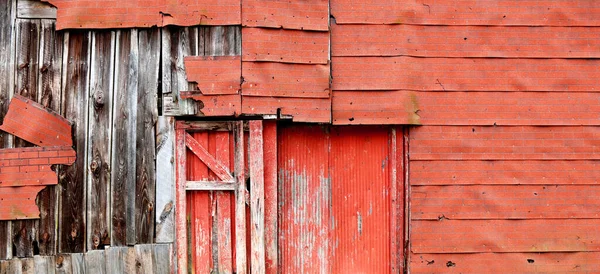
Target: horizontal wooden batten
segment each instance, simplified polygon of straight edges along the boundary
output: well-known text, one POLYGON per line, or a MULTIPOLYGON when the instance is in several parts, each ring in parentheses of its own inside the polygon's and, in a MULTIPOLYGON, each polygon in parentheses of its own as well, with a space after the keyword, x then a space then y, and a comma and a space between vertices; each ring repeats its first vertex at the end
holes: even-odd
POLYGON ((189 56, 184 59, 185 68, 188 82, 196 82, 199 89, 202 94, 209 95, 238 94, 241 88, 241 56, 189 56))
POLYGON ((496 219, 567 219, 600 218, 600 210, 600 185, 468 185, 464 186, 411 186, 411 220, 438 220, 444 218, 453 220, 496 219))
POLYGON ((243 50, 242 61, 263 61, 287 63, 326 64, 327 64, 329 59, 329 32, 323 32, 292 30, 278 29, 254 28, 242 28, 242 46, 243 50))
POLYGON ((545 161, 541 160, 533 161, 448 161, 411 161, 410 174, 410 182, 411 186, 430 185, 445 185, 449 186, 464 185, 600 185, 600 161, 581 160, 567 161, 545 161))
POLYGON ((409 261, 411 273, 480 273, 484 272, 491 273, 589 273, 596 273, 600 272, 600 265, 596 261, 600 256, 600 252, 559 252, 555 253, 486 253, 464 254, 411 254, 409 261))
POLYGON ((510 127, 456 126, 426 126, 412 129, 410 137, 411 147, 410 160, 583 160, 600 159, 600 127, 541 127, 519 126, 510 127))
POLYGON ((242 100, 243 106, 242 112, 246 115, 253 115, 276 114, 284 117, 287 116, 293 116, 293 121, 300 122, 331 123, 331 100, 328 98, 295 98, 243 96, 242 100))
POLYGON ((332 64, 333 90, 407 90, 430 91, 560 91, 565 92, 582 91, 595 92, 599 90, 600 82, 600 60, 590 59, 504 59, 482 58, 467 59, 461 58, 430 58, 396 57, 332 57, 332 64))
POLYGON ((242 73, 244 80, 242 87, 242 94, 256 96, 273 96, 303 98, 330 98, 330 68, 329 64, 323 65, 295 64, 288 64, 264 62, 242 62, 242 73))
POLYGON ((411 251, 418 254, 423 253, 470 253, 483 252, 487 253, 496 252, 500 253, 523 252, 537 253, 542 252, 557 252, 600 251, 600 233, 597 228, 600 224, 600 219, 547 219, 525 220, 444 220, 438 221, 411 221, 411 251))
POLYGON ((186 190, 188 191, 192 190, 197 191, 201 190, 206 191, 231 191, 235 190, 236 187, 235 182, 231 181, 187 181, 186 184, 186 190))
POLYGON ((219 161, 206 150, 192 135, 186 134, 185 141, 187 147, 220 179, 224 181, 234 181, 234 179, 226 165, 219 161))
POLYGON ((286 1, 244 0, 242 7, 242 25, 250 27, 261 27, 306 30, 327 31, 329 22, 329 1, 325 0, 309 1, 286 1))
POLYGON ((592 27, 500 27, 478 26, 426 26, 404 25, 344 25, 332 24, 331 46, 333 56, 407 56, 430 57, 483 57, 506 58, 595 58, 600 57, 600 28, 592 27))
POLYGON ((371 91, 367 92, 357 91, 333 91, 332 102, 332 112, 333 124, 340 125, 380 124, 408 124, 417 125, 421 124, 418 113, 419 109, 415 93, 410 91, 371 91))
POLYGON ((460 0, 444 0, 428 3, 421 1, 405 1, 400 4, 394 1, 378 0, 371 1, 353 0, 331 0, 331 14, 336 20, 338 24, 402 24, 425 25, 481 25, 488 26, 511 25, 534 26, 600 26, 600 4, 596 1, 582 1, 558 0, 526 1, 512 0, 502 1, 460 0))
POLYGON ((17 17, 20 18, 43 19, 56 19, 57 13, 57 8, 47 3, 37 0, 18 0, 17 3, 17 17))

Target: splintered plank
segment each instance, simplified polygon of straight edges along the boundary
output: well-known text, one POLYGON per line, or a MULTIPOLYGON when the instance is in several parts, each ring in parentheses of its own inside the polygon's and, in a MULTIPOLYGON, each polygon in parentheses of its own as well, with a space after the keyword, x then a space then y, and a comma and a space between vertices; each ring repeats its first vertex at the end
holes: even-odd
POLYGON ((333 91, 332 102, 332 114, 333 124, 338 125, 382 124, 410 124, 417 125, 421 124, 420 115, 420 107, 418 99, 414 92, 408 91, 371 91, 367 92, 359 91, 333 91))
MULTIPOLYGON (((87 145, 87 128, 83 126, 76 126, 74 130, 74 146, 77 157, 75 164, 69 167, 59 168, 60 199, 58 228, 59 234, 59 252, 65 253, 83 252, 84 244, 86 236, 84 214, 85 202, 85 149, 87 145)), ((90 35, 86 32, 72 32, 66 34, 65 40, 69 42, 65 44, 65 60, 71 60, 63 63, 63 85, 61 115, 72 122, 76 125, 87 125, 87 121, 89 89, 88 81, 89 77, 90 43, 90 35)))
POLYGON ((159 56, 155 53, 160 51, 160 31, 154 27, 153 29, 141 30, 138 31, 139 46, 144 49, 138 51, 139 55, 139 62, 136 133, 136 214, 135 223, 136 243, 152 243, 154 238, 154 212, 156 171, 155 168, 155 134, 154 130, 157 118, 157 103, 159 68, 159 56))
POLYGON ((92 50, 90 76, 90 100, 88 106, 89 119, 88 126, 88 141, 86 165, 88 169, 87 180, 87 213, 86 217, 87 231, 87 250, 103 249, 104 245, 110 245, 110 183, 111 173, 110 164, 111 154, 112 126, 113 84, 114 48, 114 32, 108 31, 98 31, 92 33, 92 50))
POLYGON ((313 98, 330 98, 330 68, 329 64, 325 65, 293 64, 289 64, 265 62, 242 62, 242 75, 244 79, 242 86, 242 94, 246 95, 270 97, 272 96, 302 98, 300 97, 313 98))
POLYGON ((241 58, 238 56, 208 56, 204 57, 194 56, 189 56, 184 59, 185 68, 188 81, 192 82, 196 82, 201 93, 206 95, 233 94, 238 94, 240 90, 241 76, 241 58))
POLYGON ((277 176, 278 172, 277 165, 277 121, 263 121, 263 132, 264 180, 265 226, 265 254, 266 260, 265 269, 265 273, 277 273, 278 269, 278 234, 278 191, 277 176))
POLYGON ((600 127, 542 127, 520 126, 509 127, 457 126, 425 126, 412 129, 410 137, 411 149, 410 156, 412 160, 564 160, 575 160, 600 159, 600 154, 597 153, 600 145, 600 127))
POLYGON ((251 159, 249 166, 250 176, 250 208, 251 216, 250 220, 251 224, 250 232, 251 236, 251 269, 252 273, 265 273, 265 233, 264 182, 264 166, 263 127, 263 121, 259 120, 249 121, 250 133, 248 157, 251 159))
POLYGON ((310 122, 327 123, 331 122, 331 100, 328 98, 281 98, 254 96, 243 96, 242 101, 242 113, 248 115, 261 115, 270 114, 275 115, 280 114, 286 118, 292 117, 295 122, 310 122))
POLYGON ((600 41, 598 28, 546 27, 541 28, 523 27, 456 26, 426 26, 404 25, 344 25, 332 24, 331 52, 333 56, 400 56, 441 57, 522 58, 596 58, 600 56, 596 46, 600 41))
POLYGON ((438 220, 442 218, 454 219, 547 219, 591 219, 600 217, 600 201, 596 198, 600 193, 600 185, 465 185, 461 186, 411 186, 411 220, 438 220))
POLYGON ((135 232, 135 177, 136 158, 131 156, 136 154, 136 132, 138 80, 138 39, 137 30, 122 30, 116 33, 116 41, 115 60, 119 60, 115 67, 114 92, 112 149, 111 156, 112 169, 111 184, 111 213, 111 237, 112 245, 119 246, 136 243, 135 232))
POLYGON ((368 1, 356 0, 332 0, 331 5, 331 14, 336 20, 338 24, 396 24, 419 25, 471 25, 494 26, 600 26, 600 4, 596 1, 583 1, 573 2, 569 0, 546 0, 533 2, 514 0, 503 1, 457 0, 444 0, 433 2, 429 2, 421 0, 414 0, 399 2, 383 0, 368 1))
POLYGON ((156 144, 156 174, 157 178, 156 183, 156 243, 172 243, 175 238, 174 232, 175 190, 175 164, 173 160, 174 154, 175 134, 174 127, 175 119, 171 117, 159 116, 157 121, 156 144))
POLYGON ((311 1, 291 1, 279 0, 275 1, 255 0, 244 0, 242 7, 242 25, 250 27, 261 27, 306 30, 327 31, 329 26, 329 1, 325 0, 311 1))
POLYGON ((419 58, 404 56, 400 57, 332 57, 332 64, 333 90, 395 90, 444 91, 518 91, 597 92, 600 81, 600 72, 597 68, 600 64, 600 60, 592 59, 506 59, 484 58, 419 58))
POLYGON ((457 253, 500 252, 504 253, 513 252, 559 252, 600 251, 600 234, 597 229, 600 224, 600 219, 547 219, 525 220, 451 220, 443 219, 432 221, 411 221, 411 252, 416 253, 457 253))
POLYGON ((263 61, 287 63, 322 64, 327 64, 329 59, 329 32, 322 32, 279 29, 255 28, 242 28, 242 34, 244 38, 242 41, 243 54, 242 61, 263 61))

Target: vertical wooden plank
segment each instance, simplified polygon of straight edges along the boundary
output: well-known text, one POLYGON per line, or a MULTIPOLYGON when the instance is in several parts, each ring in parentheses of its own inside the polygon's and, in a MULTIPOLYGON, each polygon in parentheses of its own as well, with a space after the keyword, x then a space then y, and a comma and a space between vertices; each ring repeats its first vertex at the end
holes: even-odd
POLYGON ((156 173, 157 177, 156 184, 156 243, 172 243, 174 239, 174 210, 175 196, 174 173, 175 168, 173 159, 174 153, 174 141, 175 137, 174 122, 174 117, 159 116, 157 123, 157 141, 156 149, 157 153, 156 162, 156 173))
POLYGON ((186 135, 185 130, 176 127, 175 151, 176 185, 176 201, 175 205, 176 207, 175 216, 177 260, 177 265, 178 273, 188 273, 187 240, 188 242, 186 227, 187 222, 186 217, 186 192, 185 188, 186 180, 186 154, 185 137, 186 135))
POLYGON ((141 244, 135 246, 136 262, 136 272, 141 274, 146 273, 153 273, 152 247, 152 245, 148 244, 141 244))
POLYGON ((171 244, 156 244, 152 246, 152 259, 153 269, 152 273, 159 274, 166 274, 171 273, 172 267, 172 259, 171 244))
POLYGON ((278 252, 277 245, 278 231, 277 227, 278 217, 278 204, 277 193, 278 189, 277 180, 277 122, 273 120, 268 121, 264 121, 263 135, 264 153, 264 184, 265 222, 265 254, 266 260, 265 269, 266 273, 277 273, 278 269, 278 252))
POLYGON ((20 259, 21 263, 21 269, 23 274, 32 274, 36 273, 35 270, 35 263, 33 258, 24 258, 20 259))
MULTIPOLYGON (((232 219, 231 202, 232 192, 216 191, 214 193, 217 209, 216 216, 213 220, 216 224, 217 239, 216 243, 218 246, 217 259, 218 273, 233 273, 233 265, 232 258, 233 254, 232 249, 232 219)), ((219 132, 214 132, 216 139, 216 150, 215 157, 217 161, 228 167, 230 166, 230 153, 229 148, 230 136, 230 132, 224 131, 219 132)))
POLYGON ((33 273, 39 274, 44 273, 50 274, 54 274, 56 273, 55 266, 55 260, 53 256, 34 256, 33 260, 34 264, 35 271, 33 273))
POLYGON ((402 219, 404 223, 404 228, 401 240, 402 246, 402 261, 405 273, 410 273, 410 265, 405 263, 406 261, 410 247, 409 245, 410 237, 410 194, 409 169, 410 165, 409 156, 410 151, 409 148, 409 128, 403 128, 402 149, 402 157, 403 185, 402 183, 403 202, 402 219))
POLYGON ((251 237, 251 273, 265 273, 265 257, 264 218, 264 169, 263 146, 263 124, 261 120, 249 121, 250 137, 249 141, 250 185, 251 237))
POLYGON ((236 186, 235 197, 235 249, 236 269, 236 273, 241 274, 245 274, 247 270, 246 243, 246 195, 245 164, 244 125, 242 120, 235 123, 234 134, 234 138, 235 145, 234 149, 235 153, 234 158, 236 186))
POLYGON ((198 108, 194 100, 190 99, 181 99, 179 92, 187 90, 193 90, 197 89, 193 83, 188 83, 186 77, 183 57, 191 55, 198 55, 197 41, 198 37, 197 32, 190 28, 184 28, 166 27, 162 29, 162 92, 163 114, 169 116, 193 115, 197 113, 198 108))
POLYGON ((156 53, 160 51, 160 33, 158 29, 151 29, 139 30, 138 35, 140 50, 138 50, 139 55, 138 94, 137 103, 136 142, 136 225, 137 243, 152 243, 154 238, 154 214, 155 192, 155 136, 154 129, 157 118, 157 105, 159 62, 159 57, 156 53))
POLYGON ((106 269, 106 273, 110 274, 115 273, 124 273, 124 263, 122 251, 127 249, 127 247, 112 247, 105 249, 105 257, 106 269))
POLYGON ((76 161, 73 165, 59 169, 60 206, 59 211, 59 252, 67 253, 80 252, 84 251, 85 237, 85 222, 84 218, 85 206, 85 159, 87 143, 87 107, 88 95, 89 39, 89 33, 79 31, 66 34, 68 42, 63 65, 63 85, 61 115, 67 119, 73 122, 74 140, 74 147, 76 151, 76 161))
POLYGON ((401 269, 400 264, 401 245, 399 243, 399 238, 401 231, 401 220, 399 220, 401 199, 399 199, 402 193, 399 193, 398 170, 398 159, 403 156, 398 154, 398 145, 396 128, 392 127, 390 130, 389 154, 390 180, 390 201, 391 199, 390 208, 390 236, 391 240, 390 243, 391 273, 400 273, 401 269))
POLYGON ((73 274, 84 274, 86 273, 85 269, 86 269, 85 265, 84 254, 82 253, 72 253, 74 254, 70 254, 71 264, 71 269, 73 274))
POLYGON ((137 264, 136 259, 136 255, 135 248, 132 246, 128 247, 124 247, 121 251, 121 255, 124 262, 124 273, 136 273, 137 264))
POLYGON ((136 157, 132 157, 136 152, 136 131, 137 109, 138 75, 138 47, 137 30, 122 30, 117 33, 116 51, 115 82, 113 117, 113 134, 111 168, 113 173, 111 179, 111 207, 112 220, 111 237, 112 245, 119 246, 130 244, 135 244, 135 176, 136 157))
POLYGON ((206 29, 204 41, 205 43, 205 55, 210 56, 226 56, 241 55, 241 28, 238 26, 213 26, 206 29))
POLYGON ((56 261, 55 259, 56 265, 55 272, 58 274, 69 274, 73 273, 71 259, 71 255, 67 254, 58 254, 60 255, 56 255, 56 261))
POLYGON ((23 273, 23 269, 21 260, 17 258, 13 258, 13 259, 7 261, 6 270, 4 273, 11 274, 19 274, 23 273))
MULTIPOLYGON (((39 69, 40 73, 39 96, 38 101, 44 106, 60 113, 61 86, 62 74, 63 34, 64 33, 55 31, 55 20, 42 20, 42 29, 40 47, 40 55, 41 60, 39 69)), ((55 186, 48 186, 39 193, 38 198, 38 203, 40 210, 39 233, 39 251, 40 255, 53 255, 56 253, 57 231, 56 223, 57 219, 57 192, 58 188, 55 186)))
POLYGON ((84 260, 85 272, 83 273, 89 273, 102 274, 106 273, 106 269, 105 266, 106 266, 104 254, 104 250, 91 250, 84 254, 84 260))

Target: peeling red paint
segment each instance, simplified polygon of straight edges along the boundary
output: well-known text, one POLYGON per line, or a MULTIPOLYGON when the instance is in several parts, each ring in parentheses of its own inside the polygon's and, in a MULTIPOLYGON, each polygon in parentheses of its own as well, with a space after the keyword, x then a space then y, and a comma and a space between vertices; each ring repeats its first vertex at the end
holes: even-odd
POLYGON ((240 56, 188 56, 183 59, 188 82, 196 82, 201 94, 208 95, 239 94, 241 82, 241 60, 240 56))
POLYGON ((237 95, 203 95, 198 92, 181 92, 180 94, 183 99, 191 98, 198 102, 198 116, 235 116, 241 114, 241 96, 236 94, 237 95))

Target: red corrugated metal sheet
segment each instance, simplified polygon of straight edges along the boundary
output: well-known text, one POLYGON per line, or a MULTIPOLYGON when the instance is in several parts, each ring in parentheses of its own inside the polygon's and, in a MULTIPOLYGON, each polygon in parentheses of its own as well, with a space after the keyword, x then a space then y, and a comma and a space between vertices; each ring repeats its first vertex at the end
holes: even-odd
POLYGON ((264 61, 290 63, 323 64, 327 64, 329 57, 329 32, 324 32, 276 29, 254 28, 242 28, 242 37, 243 61, 264 61))
POLYGON ((578 59, 574 60, 558 59, 485 59, 437 58, 389 57, 372 57, 368 58, 350 57, 333 57, 332 64, 333 90, 395 90, 400 89, 434 91, 598 91, 600 83, 600 70, 597 69, 600 64, 600 60, 578 59))
POLYGON ((258 115, 269 114, 281 114, 281 116, 292 116, 294 121, 298 122, 331 123, 331 101, 329 98, 325 99, 305 98, 285 98, 246 96, 242 97, 243 114, 254 114, 258 115))
POLYGON ((412 160, 509 160, 536 160, 543 159, 547 160, 578 159, 600 159, 600 127, 536 127, 526 126, 504 127, 458 126, 429 126, 413 129, 410 136, 411 148, 410 156, 412 160))
POLYGON ((265 96, 289 97, 298 98, 329 98, 329 73, 330 69, 328 65, 285 64, 265 62, 243 62, 242 67, 242 74, 244 78, 244 82, 242 85, 242 95, 265 96))
POLYGON ((190 98, 196 100, 198 103, 198 110, 197 115, 204 116, 233 116, 241 114, 241 95, 233 94, 235 95, 203 95, 198 92, 191 91, 189 92, 180 92, 181 98, 186 99, 190 98))
POLYGON ((307 1, 269 0, 244 0, 242 7, 242 26, 259 27, 279 28, 290 29, 327 31, 329 20, 329 1, 325 0, 307 1))
POLYGON ((201 1, 183 0, 179 1, 167 0, 130 0, 126 1, 108 0, 102 2, 85 0, 45 0, 58 8, 56 29, 83 28, 89 29, 144 27, 175 25, 183 26, 204 25, 239 25, 241 21, 241 9, 239 0, 215 0, 201 1))
MULTIPOLYGON (((570 185, 574 184, 585 185, 593 185, 600 184, 600 162, 589 160, 559 161, 530 160, 528 161, 411 161, 411 167, 410 182, 412 186, 423 185, 474 185, 478 184, 497 185, 570 185)), ((544 133, 534 134, 522 135, 527 139, 534 139, 542 137, 544 133)), ((545 135, 552 136, 551 132, 545 135)))
POLYGON ((386 91, 382 92, 376 91, 365 92, 359 91, 334 91, 332 98, 332 112, 333 124, 339 125, 378 124, 411 124, 416 125, 420 124, 419 109, 417 98, 413 92, 409 91, 386 91))
POLYGON ((207 95, 238 94, 241 88, 241 56, 187 56, 184 60, 186 75, 188 81, 197 83, 201 93, 207 95))
POLYGON ((539 27, 500 27, 478 26, 425 26, 403 25, 342 25, 332 24, 331 46, 332 56, 399 56, 403 55, 425 57, 491 57, 514 58, 585 58, 600 57, 600 32, 599 28, 539 27))
POLYGON ((400 4, 394 1, 378 0, 371 1, 353 0, 331 0, 331 13, 338 23, 349 24, 401 24, 424 25, 483 25, 487 26, 508 25, 541 26, 600 26, 600 3, 592 0, 575 1, 567 0, 554 0, 530 1, 510 0, 502 1, 490 0, 486 1, 476 0, 440 0, 433 2, 418 0, 404 1, 400 4))

